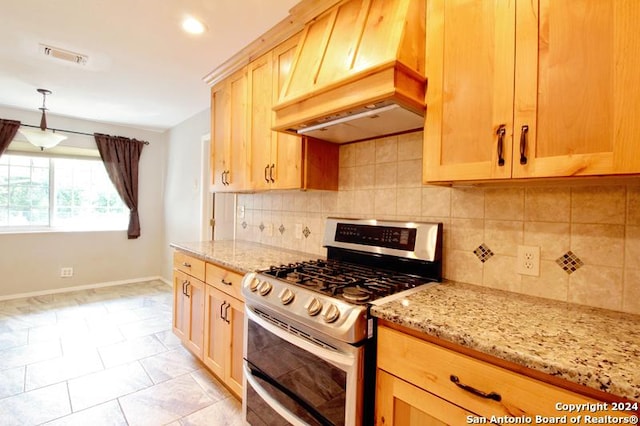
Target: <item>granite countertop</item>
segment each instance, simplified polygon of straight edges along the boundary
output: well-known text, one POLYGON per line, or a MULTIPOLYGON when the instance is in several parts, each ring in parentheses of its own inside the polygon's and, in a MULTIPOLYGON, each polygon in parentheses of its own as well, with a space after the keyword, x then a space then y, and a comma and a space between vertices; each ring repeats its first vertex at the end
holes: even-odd
POLYGON ((374 316, 523 366, 632 400, 640 401, 640 316, 560 302, 455 282, 447 282, 427 287, 404 298, 373 307, 371 311, 374 316))
POLYGON ((302 252, 289 250, 252 242, 233 240, 227 241, 209 241, 178 243, 171 243, 170 246, 190 254, 196 257, 228 268, 243 274, 261 269, 266 269, 272 266, 319 258, 318 255, 302 252))
MULTIPOLYGON (((462 283, 448 281, 443 283, 423 288, 403 298, 370 309, 374 316, 463 346, 505 360, 570 381, 640 402, 640 316, 544 299, 462 283)), ((247 241, 206 241, 169 244, 174 248, 241 273, 245 273, 277 265, 319 258, 313 254, 289 250, 247 241)))

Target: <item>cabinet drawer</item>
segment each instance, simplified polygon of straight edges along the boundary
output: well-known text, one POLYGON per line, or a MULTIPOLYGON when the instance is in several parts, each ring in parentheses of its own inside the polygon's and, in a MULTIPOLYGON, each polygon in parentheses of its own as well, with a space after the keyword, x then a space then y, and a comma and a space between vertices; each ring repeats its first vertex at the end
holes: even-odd
MULTIPOLYGON (((405 334, 395 330, 381 326, 378 330, 378 367, 417 386, 466 409, 488 418, 493 415, 500 416, 533 416, 537 415, 550 416, 563 416, 570 413, 556 410, 557 402, 576 403, 597 402, 592 399, 510 371, 405 334), (452 376, 457 377, 458 385, 465 385, 486 394, 494 393, 499 395, 498 400, 488 399, 461 388, 452 381, 452 376)), ((598 412, 598 416, 604 415, 604 412, 598 412)), ((613 415, 622 415, 619 411, 613 415)))
POLYGON ((219 266, 207 262, 206 267, 206 283, 216 288, 225 293, 238 299, 244 303, 244 298, 241 293, 241 281, 243 276, 237 273, 228 270, 219 266))
POLYGON ((186 273, 202 281, 206 280, 205 279, 205 263, 204 261, 188 255, 177 250, 174 254, 174 268, 186 273))

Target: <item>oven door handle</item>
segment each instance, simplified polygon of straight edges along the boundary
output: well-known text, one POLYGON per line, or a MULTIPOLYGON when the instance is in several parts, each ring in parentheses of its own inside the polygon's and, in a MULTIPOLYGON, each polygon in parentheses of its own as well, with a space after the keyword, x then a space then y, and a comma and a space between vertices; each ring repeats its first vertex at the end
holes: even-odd
POLYGON ((250 307, 245 304, 245 310, 246 316, 259 325, 282 339, 311 353, 338 367, 344 371, 352 371, 356 362, 355 357, 339 352, 333 351, 307 341, 299 337, 281 329, 264 320, 254 313, 250 307))
MULTIPOLYGON (((267 392, 253 379, 253 376, 262 379, 293 400, 300 405, 316 420, 323 426, 336 426, 320 413, 310 404, 305 400, 301 398, 276 380, 271 377, 249 361, 245 359, 245 376, 247 380, 258 394, 264 399, 269 399, 268 403, 271 406, 275 405, 283 410, 290 415, 297 419, 289 410, 285 408, 276 400, 269 396, 267 392)), ((288 417, 286 420, 292 421, 288 417)))

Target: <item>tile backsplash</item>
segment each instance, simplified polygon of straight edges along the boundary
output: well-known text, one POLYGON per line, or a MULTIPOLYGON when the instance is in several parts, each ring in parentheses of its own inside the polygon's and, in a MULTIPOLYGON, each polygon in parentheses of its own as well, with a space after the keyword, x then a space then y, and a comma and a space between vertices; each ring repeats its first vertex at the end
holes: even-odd
POLYGON ((422 186, 422 132, 408 134, 340 146, 339 192, 288 191, 238 195, 238 206, 244 206, 244 217, 237 219, 236 238, 323 255, 322 239, 325 217, 330 216, 407 220, 436 221, 444 223, 444 276, 449 279, 575 303, 640 314, 640 179, 590 181, 586 184, 573 182, 512 184, 475 187, 422 186), (516 273, 516 255, 518 245, 540 246, 540 277, 524 276, 516 273))

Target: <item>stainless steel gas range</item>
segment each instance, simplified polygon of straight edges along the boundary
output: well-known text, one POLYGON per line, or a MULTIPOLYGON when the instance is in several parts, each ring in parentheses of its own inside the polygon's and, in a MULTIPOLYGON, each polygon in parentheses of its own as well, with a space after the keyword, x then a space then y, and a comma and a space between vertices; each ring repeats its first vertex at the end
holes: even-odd
POLYGON ((242 283, 246 314, 244 366, 245 380, 243 404, 243 415, 246 422, 253 425, 373 425, 375 378, 375 341, 373 320, 368 313, 369 306, 404 296, 442 278, 442 223, 405 222, 328 218, 323 243, 327 250, 326 259, 313 259, 295 264, 281 265, 246 275, 242 283))

